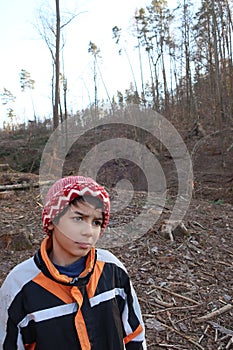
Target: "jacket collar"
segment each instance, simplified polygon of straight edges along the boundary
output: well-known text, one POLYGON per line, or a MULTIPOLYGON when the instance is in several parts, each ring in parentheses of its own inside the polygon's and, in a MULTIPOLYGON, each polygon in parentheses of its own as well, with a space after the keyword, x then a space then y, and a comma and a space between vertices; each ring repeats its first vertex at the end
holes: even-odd
POLYGON ((89 251, 86 261, 86 265, 84 271, 80 275, 80 276, 76 278, 72 278, 65 275, 59 273, 59 272, 53 264, 50 259, 48 255, 49 251, 51 250, 52 240, 50 236, 46 236, 42 242, 39 250, 36 254, 34 259, 37 265, 46 276, 62 284, 75 285, 80 286, 85 285, 88 283, 91 276, 93 272, 96 261, 96 251, 94 247, 89 251))

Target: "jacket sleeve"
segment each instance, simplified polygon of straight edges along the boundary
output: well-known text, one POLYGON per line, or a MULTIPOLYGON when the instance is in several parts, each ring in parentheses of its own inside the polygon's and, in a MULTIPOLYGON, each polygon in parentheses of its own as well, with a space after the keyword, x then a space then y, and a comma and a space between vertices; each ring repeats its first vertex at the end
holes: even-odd
POLYGON ((143 346, 145 345, 141 342, 131 342, 127 344, 126 345, 126 350, 143 350, 147 348, 143 346))
POLYGON ((136 293, 132 284, 128 273, 125 267, 119 259, 109 251, 98 249, 98 255, 97 257, 99 261, 104 261, 107 265, 109 262, 110 274, 114 274, 114 287, 117 292, 117 301, 118 305, 119 315, 121 319, 121 324, 123 333, 122 338, 123 335, 124 349, 129 350, 146 350, 145 330, 140 307, 136 293))
POLYGON ((25 284, 31 280, 34 276, 38 274, 39 270, 36 266, 34 262, 33 257, 15 266, 8 275, 2 285, 0 289, 0 350, 25 350, 22 336, 19 325, 20 321, 25 317, 25 311, 23 305, 23 297, 22 290, 25 284))
POLYGON ((6 329, 7 319, 6 314, 7 316, 7 310, 4 293, 3 288, 2 286, 0 289, 0 349, 3 349, 3 342, 5 338, 6 334, 6 329))
POLYGON ((126 274, 123 279, 125 280, 124 284, 125 298, 125 303, 124 308, 122 314, 122 320, 125 334, 124 339, 125 346, 127 350, 146 350, 145 331, 144 323, 143 321, 140 307, 136 293, 128 275, 126 271, 125 272, 126 274))
POLYGON ((13 301, 14 296, 12 292, 15 288, 11 286, 14 282, 11 273, 5 281, 0 289, 0 349, 9 350, 24 350, 25 348, 23 344, 21 335, 19 329, 10 316, 9 310, 13 301))

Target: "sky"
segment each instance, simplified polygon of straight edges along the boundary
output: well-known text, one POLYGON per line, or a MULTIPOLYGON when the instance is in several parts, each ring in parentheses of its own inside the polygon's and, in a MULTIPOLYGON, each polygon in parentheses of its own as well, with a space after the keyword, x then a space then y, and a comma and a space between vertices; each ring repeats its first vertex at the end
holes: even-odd
MULTIPOLYGON (((64 51, 64 72, 68 82, 68 101, 69 111, 74 112, 86 107, 89 103, 94 101, 93 64, 93 58, 88 51, 89 41, 94 42, 100 50, 99 66, 104 83, 104 85, 98 73, 99 94, 97 98, 107 100, 106 86, 111 98, 118 90, 124 92, 132 81, 132 75, 126 55, 118 56, 118 48, 112 38, 112 28, 116 25, 121 28, 124 35, 122 43, 129 51, 135 71, 139 71, 139 64, 137 60, 137 54, 133 53, 134 39, 130 32, 134 15, 136 8, 144 7, 151 2, 147 0, 120 0, 116 1, 102 0, 60 0, 61 14, 74 13, 79 14, 62 31, 65 40, 64 51)), ((55 0, 9 0, 0 2, 0 41, 1 45, 0 66, 0 94, 5 87, 17 98, 14 107, 16 115, 16 121, 20 123, 34 118, 33 105, 36 114, 41 120, 52 115, 51 100, 50 101, 51 91, 52 62, 50 53, 44 39, 39 35, 38 26, 39 17, 38 10, 46 11, 47 6, 55 10, 55 0), (35 82, 35 89, 30 92, 21 92, 19 78, 21 69, 28 71, 35 82)), ((9 120, 6 116, 6 107, 0 103, 0 128, 4 120, 9 120)))

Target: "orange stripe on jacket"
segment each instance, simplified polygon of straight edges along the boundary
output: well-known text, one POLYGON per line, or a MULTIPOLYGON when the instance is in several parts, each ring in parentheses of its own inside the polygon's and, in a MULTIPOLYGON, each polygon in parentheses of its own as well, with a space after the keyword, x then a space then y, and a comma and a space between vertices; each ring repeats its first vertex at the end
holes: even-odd
POLYGON ((41 254, 42 258, 46 265, 50 273, 57 281, 61 282, 70 283, 72 280, 72 278, 65 275, 59 273, 59 272, 52 263, 47 253, 52 243, 51 237, 49 236, 48 236, 42 241, 41 246, 41 254))
MULTIPOLYGON (((73 278, 59 273, 59 272, 51 261, 49 257, 47 252, 50 248, 52 243, 50 238, 52 237, 48 236, 42 241, 41 246, 41 252, 42 258, 46 265, 51 275, 59 282, 65 283, 69 283, 72 282, 73 278)), ((95 249, 93 246, 88 254, 85 268, 83 272, 81 273, 79 277, 84 277, 89 273, 92 271, 95 261, 95 249)))
POLYGON ((141 325, 139 325, 135 331, 124 338, 124 343, 126 344, 133 340, 136 337, 143 331, 143 329, 141 325))
POLYGON ((60 284, 59 284, 55 281, 52 280, 41 273, 39 273, 33 280, 33 281, 51 293, 56 296, 65 303, 70 303, 74 301, 74 300, 71 295, 71 291, 70 293, 72 287, 60 284))
POLYGON ((95 295, 95 293, 96 289, 100 278, 103 271, 104 265, 106 263, 99 261, 97 261, 95 267, 94 271, 88 283, 86 288, 89 300, 91 298, 95 295))
POLYGON ((87 258, 86 265, 84 270, 80 275, 79 277, 84 277, 89 273, 92 271, 94 265, 95 259, 95 253, 96 255, 95 249, 96 248, 92 247, 87 256, 87 258))
POLYGON ((36 343, 31 343, 33 344, 24 344, 24 346, 25 350, 34 350, 36 347, 36 343))
POLYGON ((77 287, 73 287, 71 292, 74 298, 77 302, 79 307, 78 311, 75 317, 75 325, 79 340, 82 350, 91 350, 91 346, 88 335, 85 322, 81 311, 81 307, 83 302, 83 297, 80 291, 77 287))

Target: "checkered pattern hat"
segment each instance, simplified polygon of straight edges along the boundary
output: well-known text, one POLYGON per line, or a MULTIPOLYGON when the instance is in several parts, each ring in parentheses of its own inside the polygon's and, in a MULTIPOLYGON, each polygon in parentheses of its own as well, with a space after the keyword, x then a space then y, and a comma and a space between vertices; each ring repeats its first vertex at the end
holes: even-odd
POLYGON ((44 231, 48 234, 50 233, 48 227, 56 216, 68 205, 77 197, 82 196, 91 196, 99 198, 103 202, 103 206, 104 220, 101 232, 102 235, 108 224, 110 213, 110 201, 109 196, 105 189, 97 183, 92 179, 81 176, 70 176, 61 179, 57 181, 52 185, 47 194, 46 198, 46 202, 44 208, 43 207, 42 219, 44 231))

